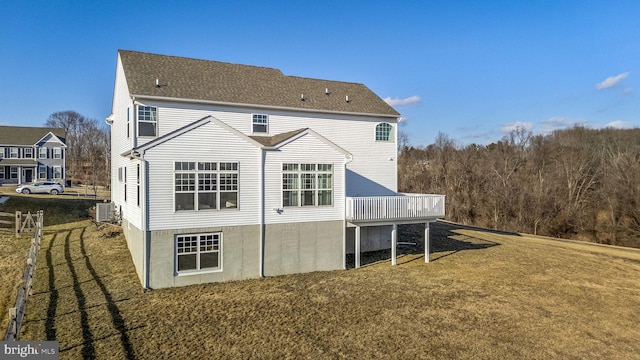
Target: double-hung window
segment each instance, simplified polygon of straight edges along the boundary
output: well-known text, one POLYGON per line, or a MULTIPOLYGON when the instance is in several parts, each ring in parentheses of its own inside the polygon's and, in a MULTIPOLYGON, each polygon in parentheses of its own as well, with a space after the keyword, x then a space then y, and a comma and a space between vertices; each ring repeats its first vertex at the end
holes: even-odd
POLYGON ((54 148, 53 151, 53 158, 56 159, 62 159, 62 148, 54 148))
POLYGON ((157 136, 157 108, 155 107, 146 106, 138 105, 137 108, 138 135, 144 137, 153 137, 157 136))
POLYGON ((62 168, 59 166, 54 166, 53 169, 53 178, 56 179, 61 179, 62 177, 62 168))
POLYGON ((0 147, 0 159, 5 158, 5 149, 4 147, 0 147))
POLYGON ((221 255, 222 241, 222 233, 215 233, 176 235, 176 273, 218 270, 222 269, 221 255))
POLYGON ((0 179, 4 179, 5 178, 5 174, 4 171, 5 167, 4 166, 0 166, 0 179))
POLYGON ((19 156, 19 148, 13 147, 11 147, 10 150, 10 158, 18 158, 19 156))
POLYGON ((33 148, 24 148, 24 158, 33 158, 33 148))
POLYGON ((253 114, 252 117, 252 129, 253 133, 268 133, 268 115, 264 114, 253 114))
POLYGON ((45 147, 40 147, 38 151, 39 151, 39 153, 38 157, 41 159, 46 159, 47 157, 47 148, 45 147))
POLYGON ((332 164, 300 163, 285 163, 282 167, 282 182, 283 206, 287 207, 296 206, 315 206, 332 205, 333 193, 333 171, 332 164))
POLYGON ((47 166, 45 165, 39 165, 38 168, 38 178, 41 179, 46 179, 47 177, 47 166))
POLYGON ((18 168, 16 167, 10 167, 10 178, 13 179, 17 179, 18 177, 18 168))
POLYGON ((239 174, 237 162, 175 162, 174 166, 175 192, 175 211, 186 210, 229 209, 238 207, 239 174))
POLYGON ((375 132, 375 140, 378 141, 387 141, 385 142, 393 141, 392 132, 393 128, 391 124, 387 123, 380 123, 376 125, 375 132))

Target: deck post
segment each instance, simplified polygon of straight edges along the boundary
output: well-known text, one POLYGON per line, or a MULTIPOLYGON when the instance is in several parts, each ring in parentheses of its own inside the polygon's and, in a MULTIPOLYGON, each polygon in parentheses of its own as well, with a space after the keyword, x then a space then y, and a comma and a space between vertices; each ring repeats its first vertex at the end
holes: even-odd
POLYGON ((355 268, 359 268, 360 266, 360 240, 361 242, 360 226, 356 226, 355 229, 355 268))
POLYGON ((394 266, 398 263, 396 258, 397 254, 397 224, 394 223, 392 228, 391 237, 391 243, 392 241, 391 248, 392 252, 391 253, 392 266, 394 266))
POLYGON ((425 225, 424 235, 425 239, 425 246, 424 244, 425 250, 425 263, 429 263, 430 259, 429 260, 430 254, 430 224, 428 221, 425 225))

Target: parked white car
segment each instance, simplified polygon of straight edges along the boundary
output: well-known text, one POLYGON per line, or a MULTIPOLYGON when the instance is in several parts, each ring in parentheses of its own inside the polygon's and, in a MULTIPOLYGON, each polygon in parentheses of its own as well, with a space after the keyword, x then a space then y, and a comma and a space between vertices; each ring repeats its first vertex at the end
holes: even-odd
POLYGON ((64 193, 64 187, 60 183, 56 182, 37 182, 37 183, 21 185, 16 188, 17 193, 27 194, 34 193, 34 194, 41 193, 55 195, 59 194, 64 193))

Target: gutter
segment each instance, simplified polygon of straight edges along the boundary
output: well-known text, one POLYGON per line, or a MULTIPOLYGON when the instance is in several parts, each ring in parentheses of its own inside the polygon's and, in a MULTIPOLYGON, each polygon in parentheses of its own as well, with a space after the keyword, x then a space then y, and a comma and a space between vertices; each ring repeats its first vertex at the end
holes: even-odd
POLYGON ((381 117, 398 119, 399 114, 381 114, 369 113, 351 112, 300 108, 274 106, 255 104, 238 103, 215 101, 180 98, 176 98, 160 96, 155 96, 136 94, 130 94, 134 102, 141 99, 172 102, 191 103, 215 105, 238 107, 244 107, 264 109, 281 110, 316 113, 342 114, 373 117, 381 117))

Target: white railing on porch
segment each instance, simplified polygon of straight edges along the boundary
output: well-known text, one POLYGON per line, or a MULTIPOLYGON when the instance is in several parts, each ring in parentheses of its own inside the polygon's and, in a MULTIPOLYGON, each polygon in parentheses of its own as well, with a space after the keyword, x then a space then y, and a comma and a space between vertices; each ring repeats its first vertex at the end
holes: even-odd
POLYGON ((411 220, 443 218, 445 215, 445 195, 417 194, 399 194, 395 196, 355 197, 346 197, 346 220, 357 222, 397 220, 411 220))

